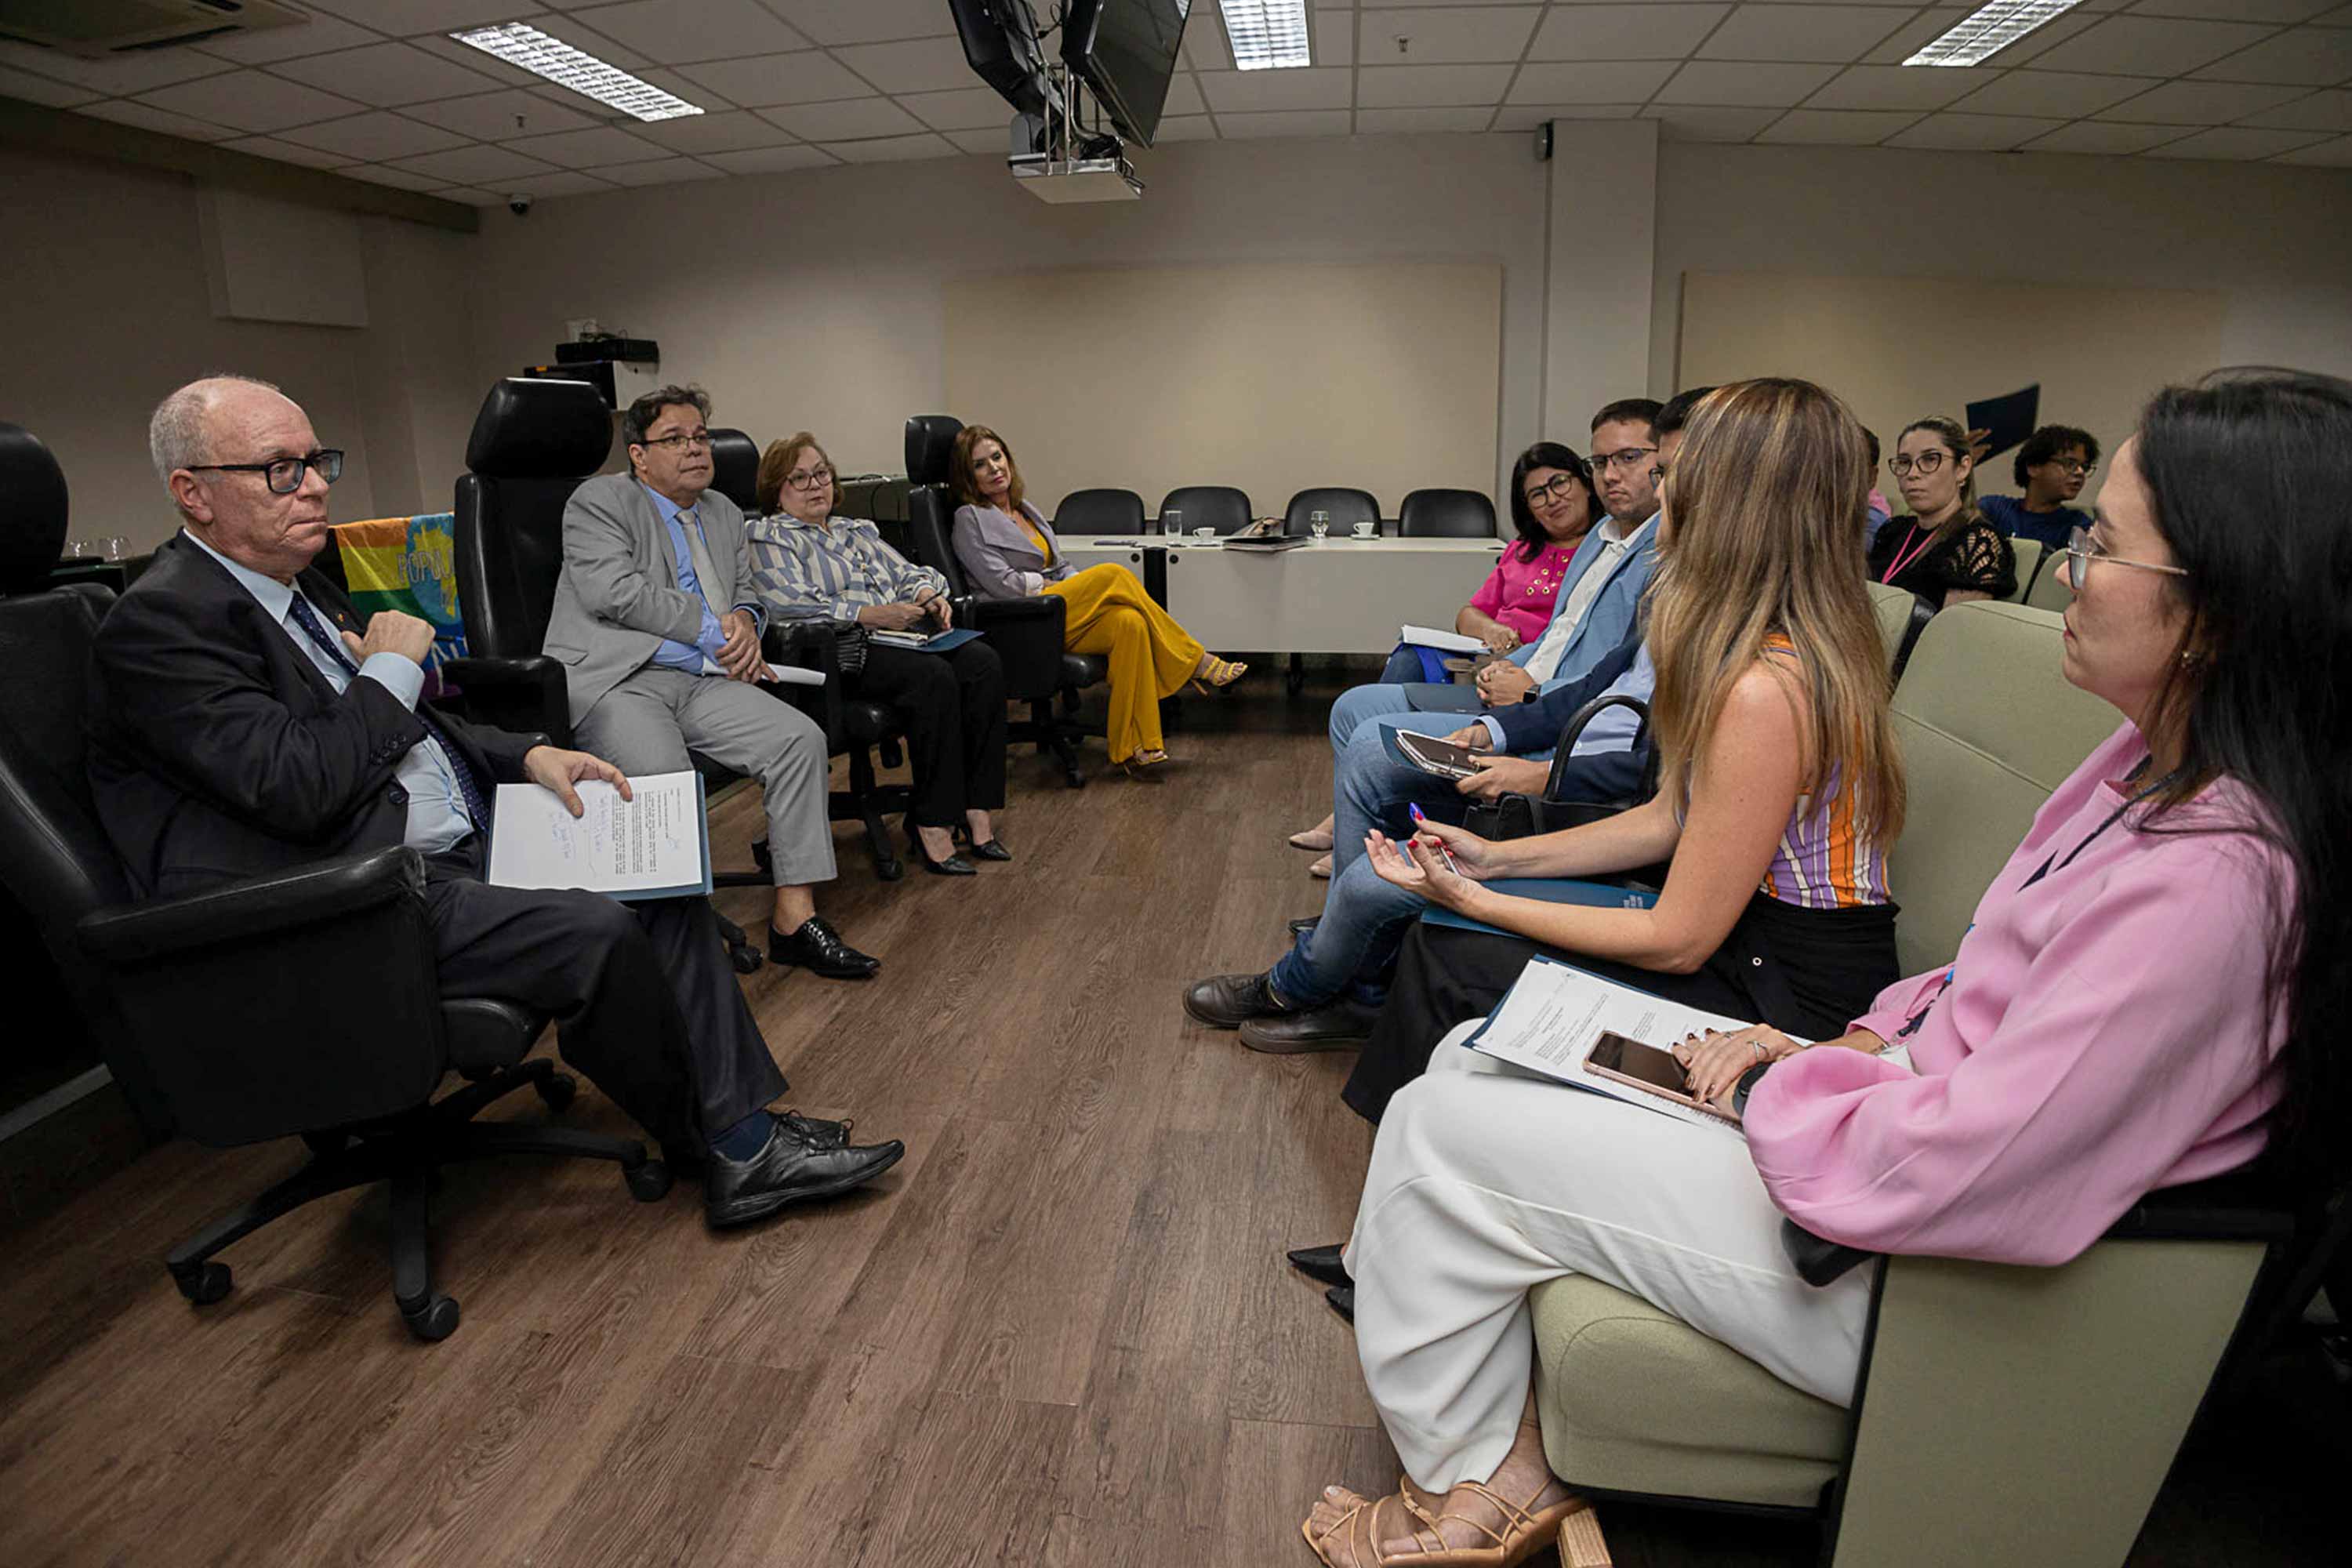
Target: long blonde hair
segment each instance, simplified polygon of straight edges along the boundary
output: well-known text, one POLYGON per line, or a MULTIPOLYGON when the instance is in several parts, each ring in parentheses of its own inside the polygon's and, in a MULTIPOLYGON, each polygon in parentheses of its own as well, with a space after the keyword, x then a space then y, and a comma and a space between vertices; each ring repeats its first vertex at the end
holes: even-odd
POLYGON ((1651 713, 1662 752, 1662 788, 1686 796, 1695 759, 1738 680, 1759 664, 1801 689, 1806 701, 1810 763, 1802 790, 1816 795, 1836 775, 1852 796, 1857 832, 1883 846, 1901 832, 1906 789, 1889 717, 1891 678, 1865 584, 1864 514, 1870 477, 1866 436, 1843 402, 1809 381, 1763 378, 1725 385, 1702 400, 1688 422, 1664 484, 1661 556, 1649 590, 1647 636, 1657 668, 1651 713), (1795 666, 1764 658, 1767 639, 1778 635, 1794 646, 1795 666))

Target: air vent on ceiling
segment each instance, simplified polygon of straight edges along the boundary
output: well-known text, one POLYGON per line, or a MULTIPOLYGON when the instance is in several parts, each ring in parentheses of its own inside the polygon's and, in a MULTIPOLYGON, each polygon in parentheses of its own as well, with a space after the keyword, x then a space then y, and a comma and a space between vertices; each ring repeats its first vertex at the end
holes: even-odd
POLYGON ((274 0, 0 0, 0 35, 88 58, 192 43, 201 39, 307 23, 309 16, 274 0))

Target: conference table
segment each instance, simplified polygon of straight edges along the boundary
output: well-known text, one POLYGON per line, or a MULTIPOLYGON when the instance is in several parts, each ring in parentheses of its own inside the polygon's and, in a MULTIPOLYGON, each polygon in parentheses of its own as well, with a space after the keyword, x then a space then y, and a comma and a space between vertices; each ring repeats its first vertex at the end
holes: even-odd
POLYGON ((1073 566, 1082 569, 1108 561, 1128 564, 1184 628, 1214 651, 1387 654, 1395 645, 1402 624, 1452 628, 1456 614, 1493 571, 1506 542, 1500 539, 1330 537, 1272 553, 1228 547, 1224 540, 1103 538, 1064 534, 1055 542, 1073 566))

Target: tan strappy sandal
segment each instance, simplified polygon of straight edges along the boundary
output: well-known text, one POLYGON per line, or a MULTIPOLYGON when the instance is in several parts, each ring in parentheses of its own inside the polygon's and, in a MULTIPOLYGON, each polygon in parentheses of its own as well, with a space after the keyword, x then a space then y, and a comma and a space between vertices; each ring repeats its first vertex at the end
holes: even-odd
POLYGON ((1377 1525, 1381 1503, 1401 1501, 1400 1497, 1386 1497, 1377 1500, 1360 1500, 1319 1536, 1311 1520, 1301 1522, 1301 1532, 1317 1557, 1329 1568, 1387 1568, 1378 1551, 1379 1535, 1377 1525))
POLYGON ((1433 1546, 1418 1554, 1385 1560, 1399 1566, 1410 1563, 1419 1568, 1518 1568, 1559 1539, 1567 1568, 1611 1568, 1611 1559, 1588 1500, 1571 1494, 1540 1511, 1507 1500, 1480 1482, 1460 1484, 1489 1505, 1505 1522, 1502 1531, 1464 1513, 1432 1513, 1409 1481, 1400 1481, 1399 1500, 1416 1521, 1415 1542, 1433 1541, 1433 1546), (1489 1544, 1465 1547, 1448 1545, 1441 1526, 1449 1521, 1465 1525, 1486 1538, 1489 1544))
POLYGON ((1189 681, 1192 688, 1204 696, 1213 689, 1221 690, 1231 686, 1247 672, 1247 662, 1228 661, 1212 654, 1205 656, 1205 666, 1189 681))

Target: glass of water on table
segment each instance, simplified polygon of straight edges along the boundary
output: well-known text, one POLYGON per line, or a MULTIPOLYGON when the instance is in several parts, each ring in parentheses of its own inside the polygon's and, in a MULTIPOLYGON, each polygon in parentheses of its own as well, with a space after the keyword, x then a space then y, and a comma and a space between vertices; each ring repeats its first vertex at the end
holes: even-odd
POLYGON ((1321 541, 1327 538, 1329 526, 1329 515, 1328 510, 1313 510, 1309 517, 1309 531, 1313 540, 1321 541))
POLYGON ((1181 510, 1170 509, 1160 512, 1160 528, 1163 542, 1171 546, 1183 534, 1183 515, 1181 510))

